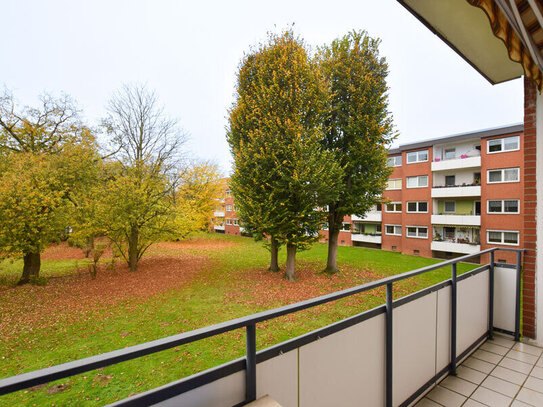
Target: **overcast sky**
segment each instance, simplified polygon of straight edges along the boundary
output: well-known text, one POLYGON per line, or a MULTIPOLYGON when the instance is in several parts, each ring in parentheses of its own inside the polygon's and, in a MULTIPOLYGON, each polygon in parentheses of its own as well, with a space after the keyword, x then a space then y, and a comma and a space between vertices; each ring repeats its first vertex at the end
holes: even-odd
POLYGON ((523 120, 523 87, 520 79, 494 86, 489 83, 394 0, 312 1, 277 0, 270 2, 253 1, 113 0, 0 0, 2 19, 0 26, 0 84, 10 88, 23 104, 33 104, 43 90, 57 95, 61 90, 75 97, 90 123, 97 123, 112 92, 124 83, 136 82, 145 83, 157 92, 168 113, 177 118, 190 137, 188 148, 192 157, 214 160, 227 175, 230 170, 230 156, 225 136, 227 110, 232 103, 236 70, 245 50, 266 38, 267 31, 280 31, 293 22, 295 31, 313 46, 327 43, 353 29, 366 29, 370 35, 383 39, 380 49, 389 64, 390 107, 399 136, 397 143, 404 143, 485 128, 518 123, 523 120))

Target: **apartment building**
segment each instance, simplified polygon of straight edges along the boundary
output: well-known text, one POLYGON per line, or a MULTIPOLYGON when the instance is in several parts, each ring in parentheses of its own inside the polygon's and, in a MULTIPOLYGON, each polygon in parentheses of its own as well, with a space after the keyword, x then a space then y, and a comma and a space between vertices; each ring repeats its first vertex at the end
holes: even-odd
MULTIPOLYGON (((386 189, 383 193, 383 203, 375 207, 362 218, 354 215, 345 217, 338 244, 370 247, 427 257, 450 258, 477 252, 492 247, 522 247, 524 235, 523 194, 524 165, 523 160, 523 125, 515 125, 455 135, 403 145, 389 151, 389 164, 393 169, 386 189)), ((216 231, 236 235, 241 234, 233 200, 227 189, 223 201, 223 210, 214 214, 224 214, 224 228, 215 226, 216 231)), ((514 254, 500 253, 498 261, 515 262, 514 254)), ((320 233, 323 243, 328 240, 328 231, 324 228, 320 233)))
POLYGON ((213 215, 210 226, 211 230, 217 233, 224 233, 224 234, 241 236, 244 228, 240 227, 239 220, 236 214, 236 209, 233 196, 231 194, 228 185, 228 178, 222 179, 224 187, 221 197, 217 198, 216 206, 213 215))
MULTIPOLYGON (((383 196, 382 208, 377 208, 363 219, 354 218, 352 233, 354 244, 377 247, 386 250, 429 257, 450 258, 480 251, 490 247, 523 247, 523 125, 516 125, 462 134, 403 145, 389 152, 389 163, 394 168, 383 196)), ((514 261, 512 255, 500 254, 500 258, 495 260, 514 261)))

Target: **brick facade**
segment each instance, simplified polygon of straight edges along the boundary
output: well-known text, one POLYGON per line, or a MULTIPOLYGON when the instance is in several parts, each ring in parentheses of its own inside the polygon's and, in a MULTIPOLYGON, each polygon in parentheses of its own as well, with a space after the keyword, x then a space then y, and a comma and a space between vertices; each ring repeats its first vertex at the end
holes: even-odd
POLYGON ((524 169, 524 204, 523 209, 524 215, 524 242, 523 247, 527 249, 524 255, 523 280, 523 322, 522 331, 524 336, 531 338, 535 338, 536 334, 536 318, 535 314, 536 306, 535 302, 536 290, 535 284, 537 239, 536 230, 536 205, 537 201, 536 182, 536 99, 537 91, 535 82, 525 77, 524 82, 525 97, 524 110, 524 147, 523 151, 524 169))

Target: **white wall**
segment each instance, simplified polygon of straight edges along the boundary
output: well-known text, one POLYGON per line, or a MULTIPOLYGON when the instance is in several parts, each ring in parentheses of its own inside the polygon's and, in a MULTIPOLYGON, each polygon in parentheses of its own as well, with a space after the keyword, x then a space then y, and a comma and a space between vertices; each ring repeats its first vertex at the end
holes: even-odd
POLYGON ((433 186, 441 186, 445 185, 445 176, 450 175, 455 175, 456 177, 455 181, 456 185, 462 185, 463 183, 470 184, 474 182, 474 178, 473 174, 476 172, 482 172, 479 170, 469 169, 471 170, 457 170, 453 171, 433 172, 433 186))
POLYGON ((457 149, 455 153, 457 158, 460 158, 460 156, 465 154, 469 157, 476 156, 480 156, 480 151, 476 150, 474 146, 481 145, 480 139, 475 139, 477 140, 466 141, 459 143, 454 144, 454 143, 442 145, 438 145, 434 146, 433 151, 433 155, 434 159, 437 158, 444 159, 444 150, 446 149, 453 148, 457 149))

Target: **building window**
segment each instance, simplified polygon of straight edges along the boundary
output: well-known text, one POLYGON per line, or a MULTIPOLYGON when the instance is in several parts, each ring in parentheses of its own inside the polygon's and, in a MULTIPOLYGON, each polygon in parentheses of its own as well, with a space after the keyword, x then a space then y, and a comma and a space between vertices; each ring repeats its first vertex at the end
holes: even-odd
POLYGON ((455 175, 448 175, 446 176, 445 177, 445 186, 454 186, 456 185, 455 180, 455 175))
POLYGON ((235 226, 239 226, 239 222, 238 219, 233 219, 232 222, 233 220, 233 225, 235 226))
POLYGON ((410 213, 427 213, 428 211, 428 202, 424 201, 420 201, 416 202, 407 202, 407 212, 410 213))
POLYGON ((226 191, 225 193, 228 198, 229 196, 230 198, 231 194, 230 190, 226 190, 226 191))
POLYGON ((428 229, 427 227, 415 226, 407 226, 407 237, 418 238, 422 238, 426 239, 428 236, 428 229))
POLYGON ((517 245, 518 247, 519 241, 519 231, 509 231, 487 230, 487 243, 493 243, 507 245, 517 245))
POLYGON ((400 202, 392 202, 386 204, 385 209, 386 212, 397 213, 401 213, 402 211, 402 203, 400 202))
POLYGON ((226 220, 226 225, 232 225, 232 219, 228 218, 226 220))
POLYGON ((519 182, 519 168, 505 168, 507 169, 502 169, 488 170, 488 176, 487 183, 498 183, 519 182))
POLYGON ((454 201, 445 201, 444 204, 444 212, 447 213, 455 213, 456 211, 456 202, 454 201))
POLYGON ((388 158, 388 165, 393 167, 397 167, 402 165, 402 157, 400 154, 399 156, 395 156, 391 157, 388 158))
POLYGON ((520 207, 519 200, 487 200, 487 213, 492 214, 520 214, 520 207))
POLYGON ((382 211, 382 204, 377 204, 375 207, 375 211, 380 212, 382 211))
POLYGON ((444 150, 444 159, 446 160, 455 159, 456 157, 456 152, 455 148, 449 148, 444 150))
POLYGON ((382 232, 382 226, 381 224, 377 224, 376 227, 376 234, 381 234, 382 232))
POLYGON ((407 163, 409 164, 421 162, 427 162, 428 160, 428 150, 423 150, 419 151, 411 152, 407 153, 407 163))
POLYGON ((387 190, 398 190, 402 188, 402 180, 401 178, 399 179, 392 179, 388 180, 387 186, 387 190))
POLYGON ((508 137, 497 139, 488 140, 487 147, 487 151, 489 154, 503 152, 512 151, 516 151, 520 149, 519 142, 520 144, 520 140, 519 136, 511 136, 513 137, 508 137))
POLYGON ((351 229, 351 224, 348 222, 343 222, 342 225, 342 229, 340 230, 346 231, 350 231, 351 229))
POLYGON ((226 211, 230 211, 228 212, 232 211, 232 205, 226 205, 226 211))
POLYGON ((401 225, 385 225, 385 233, 388 235, 401 236, 402 234, 402 229, 401 225))
POLYGON ((427 187, 428 185, 428 175, 424 175, 422 176, 407 177, 407 188, 420 188, 427 187))

